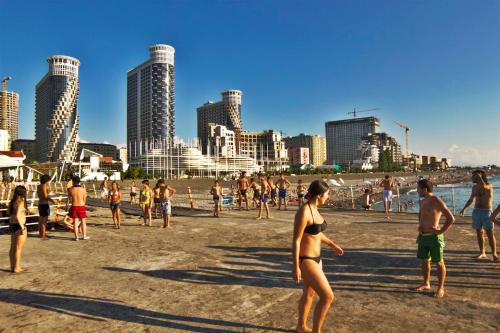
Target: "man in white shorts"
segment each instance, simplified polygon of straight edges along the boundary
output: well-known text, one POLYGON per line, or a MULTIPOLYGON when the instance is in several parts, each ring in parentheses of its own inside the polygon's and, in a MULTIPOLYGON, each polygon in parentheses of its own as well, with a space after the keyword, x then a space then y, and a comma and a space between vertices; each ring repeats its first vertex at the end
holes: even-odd
POLYGON ((163 179, 161 179, 157 182, 160 188, 160 195, 161 207, 164 221, 163 228, 171 228, 171 212, 172 206, 171 199, 177 190, 167 185, 163 179))
POLYGON ((381 181, 381 187, 384 187, 383 193, 383 197, 384 205, 386 216, 387 219, 390 220, 389 213, 392 209, 392 203, 393 195, 392 190, 394 186, 394 179, 388 175, 385 175, 385 179, 381 181))

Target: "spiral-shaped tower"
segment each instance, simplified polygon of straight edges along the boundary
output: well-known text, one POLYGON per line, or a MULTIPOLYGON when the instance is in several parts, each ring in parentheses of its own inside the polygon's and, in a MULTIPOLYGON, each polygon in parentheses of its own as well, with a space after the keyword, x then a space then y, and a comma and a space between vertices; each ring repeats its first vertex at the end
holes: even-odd
POLYGON ((75 160, 77 149, 78 121, 77 106, 77 102, 79 91, 78 71, 80 63, 78 59, 67 56, 58 55, 48 57, 49 71, 36 86, 35 138, 36 150, 36 159, 41 162, 49 161, 53 162, 62 161, 67 161, 71 162, 75 160))

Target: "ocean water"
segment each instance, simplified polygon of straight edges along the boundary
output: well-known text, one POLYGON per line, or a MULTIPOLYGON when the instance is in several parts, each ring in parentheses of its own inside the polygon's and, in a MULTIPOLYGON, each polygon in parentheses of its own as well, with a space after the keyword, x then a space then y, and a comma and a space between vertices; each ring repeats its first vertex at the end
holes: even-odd
MULTIPOLYGON (((453 212, 452 190, 454 192, 455 202, 455 214, 458 214, 469 198, 471 194, 471 190, 473 185, 472 182, 463 183, 444 185, 440 185, 434 188, 434 194, 442 198, 446 203, 451 211, 453 212)), ((405 195, 401 195, 401 204, 410 200, 413 200, 415 204, 405 211, 417 213, 419 210, 418 200, 419 200, 418 194, 415 189, 405 195)), ((493 185, 494 189, 493 204, 493 210, 500 202, 500 176, 489 178, 489 183, 493 185)), ((374 210, 384 211, 383 202, 377 202, 374 206, 374 210)), ((466 216, 471 216, 474 205, 473 203, 466 212, 466 216)), ((394 198, 393 203, 393 210, 397 210, 397 198, 394 198)))

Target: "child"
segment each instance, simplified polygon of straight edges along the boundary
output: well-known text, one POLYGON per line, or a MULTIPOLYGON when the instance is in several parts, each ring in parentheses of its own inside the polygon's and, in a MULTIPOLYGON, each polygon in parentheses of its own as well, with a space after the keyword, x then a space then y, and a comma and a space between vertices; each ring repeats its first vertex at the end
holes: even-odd
POLYGON ((137 203, 137 189, 135 181, 132 181, 130 189, 130 203, 132 204, 137 203))
POLYGON ((298 201, 299 208, 304 203, 304 199, 305 195, 307 192, 307 190, 301 179, 298 180, 298 185, 296 189, 298 201))
POLYGON ((221 197, 222 199, 221 187, 218 180, 215 180, 214 184, 215 185, 211 188, 210 193, 213 197, 214 207, 213 217, 219 217, 219 204, 221 197))
POLYGON ((371 210, 371 207, 374 201, 371 196, 373 192, 373 187, 372 189, 371 185, 369 189, 365 189, 364 193, 362 197, 362 207, 366 210, 371 210))

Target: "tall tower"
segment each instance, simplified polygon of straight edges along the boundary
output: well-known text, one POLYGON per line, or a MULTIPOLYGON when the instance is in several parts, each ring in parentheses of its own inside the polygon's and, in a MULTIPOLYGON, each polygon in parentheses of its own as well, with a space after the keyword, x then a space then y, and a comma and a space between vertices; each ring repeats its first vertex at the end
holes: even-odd
POLYGON ((146 148, 161 142, 165 145, 172 146, 175 132, 174 122, 175 118, 174 69, 174 57, 175 49, 169 45, 161 44, 154 44, 149 49, 149 59, 145 62, 131 70, 127 74, 127 140, 129 161, 133 161, 148 149, 146 148))
POLYGON ((78 122, 77 105, 77 101, 79 93, 79 86, 78 73, 80 62, 78 59, 68 56, 57 55, 48 57, 49 71, 36 86, 35 136, 36 152, 36 160, 42 162, 49 161, 53 162, 60 161, 74 161, 76 156, 77 148, 78 122))
POLYGON ((210 101, 197 108, 197 134, 200 141, 203 154, 207 154, 207 148, 209 132, 209 124, 213 123, 218 125, 222 125, 235 132, 235 140, 236 152, 240 153, 241 132, 243 128, 241 116, 241 108, 242 92, 239 90, 226 90, 221 93, 222 97, 222 100, 218 102, 212 102, 210 101))
POLYGON ((13 141, 18 139, 18 128, 19 124, 18 120, 19 108, 19 94, 11 91, 4 92, 0 92, 0 115, 3 115, 3 110, 4 104, 6 108, 6 114, 5 112, 7 122, 6 123, 6 128, 8 131, 11 140, 13 141), (5 103, 4 103, 3 99, 5 95, 6 99, 5 103))
POLYGON ((325 123, 327 158, 327 164, 335 164, 350 165, 356 160, 361 159, 362 155, 361 151, 359 150, 363 137, 367 136, 370 133, 378 133, 380 121, 377 117, 365 117, 363 118, 348 119, 335 121, 329 121, 325 123))

